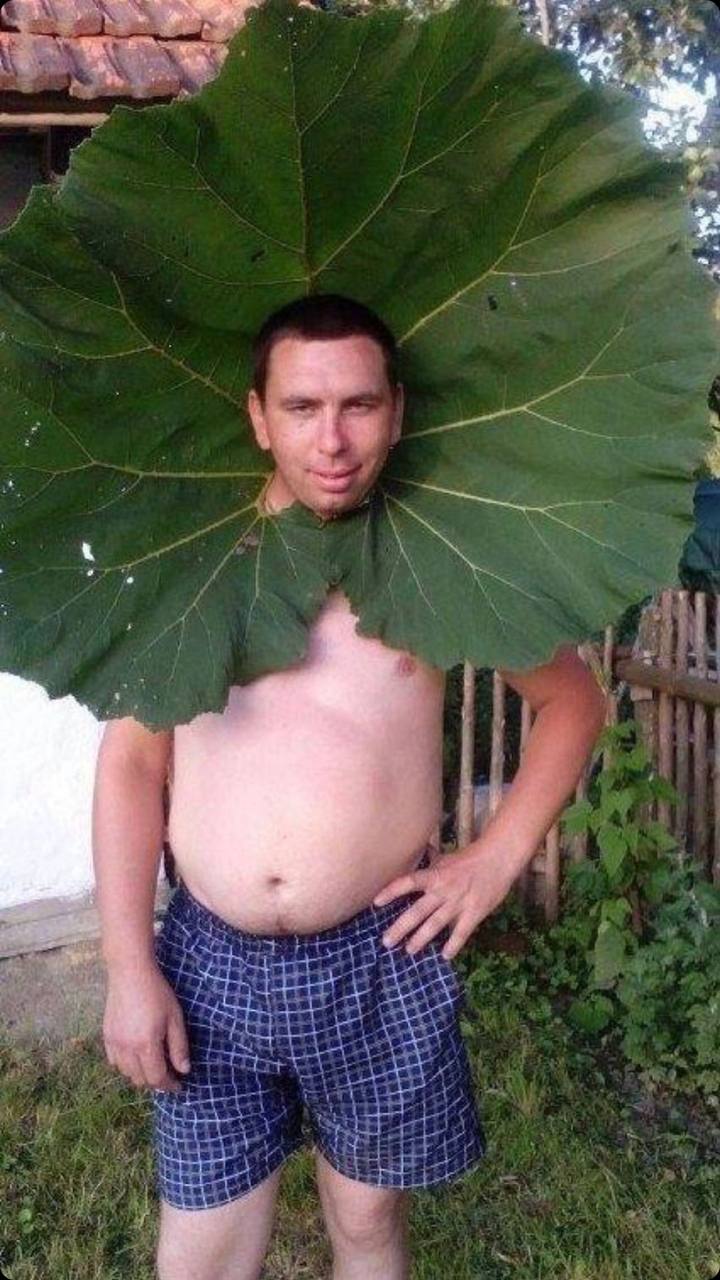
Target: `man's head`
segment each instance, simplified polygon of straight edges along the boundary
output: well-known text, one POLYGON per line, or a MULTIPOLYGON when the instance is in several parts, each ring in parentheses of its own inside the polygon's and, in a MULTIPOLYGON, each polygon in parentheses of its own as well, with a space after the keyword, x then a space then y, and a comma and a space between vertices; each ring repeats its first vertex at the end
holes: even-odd
POLYGON ((277 511, 297 500, 327 520, 358 505, 374 484, 392 446, 400 437, 403 408, 403 388, 396 378, 394 337, 377 315, 362 304, 336 294, 304 296, 275 312, 264 323, 253 343, 254 373, 248 408, 258 445, 272 453, 276 468, 266 494, 268 509, 277 511))

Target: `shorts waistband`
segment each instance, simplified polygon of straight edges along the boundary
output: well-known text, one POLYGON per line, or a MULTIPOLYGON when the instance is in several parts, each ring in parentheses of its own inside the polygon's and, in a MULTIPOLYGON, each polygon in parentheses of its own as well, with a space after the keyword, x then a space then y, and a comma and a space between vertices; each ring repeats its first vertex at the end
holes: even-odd
MULTIPOLYGON (((381 929, 402 911, 404 906, 418 895, 416 891, 399 896, 380 906, 371 904, 349 918, 323 930, 305 933, 273 934, 256 933, 241 929, 222 918, 195 897, 180 876, 167 910, 201 931, 223 937, 248 948, 276 951, 320 949, 326 945, 381 929)), ((423 869, 429 865, 431 846, 427 844, 413 870, 423 869)))

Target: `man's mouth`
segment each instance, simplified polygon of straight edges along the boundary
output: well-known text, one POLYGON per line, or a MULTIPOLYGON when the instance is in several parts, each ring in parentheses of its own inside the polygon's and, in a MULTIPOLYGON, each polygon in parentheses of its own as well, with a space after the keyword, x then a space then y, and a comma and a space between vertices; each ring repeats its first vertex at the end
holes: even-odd
POLYGON ((335 472, 320 472, 318 471, 312 472, 322 487, 334 492, 343 490, 349 486, 352 479, 359 469, 358 467, 347 470, 335 472))

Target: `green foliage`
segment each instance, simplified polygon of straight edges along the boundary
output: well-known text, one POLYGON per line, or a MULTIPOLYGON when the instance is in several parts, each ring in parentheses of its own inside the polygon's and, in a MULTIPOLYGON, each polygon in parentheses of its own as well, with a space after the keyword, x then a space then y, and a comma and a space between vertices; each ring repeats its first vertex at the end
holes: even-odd
POLYGON ((712 0, 591 0, 550 0, 557 15, 556 37, 567 43, 571 32, 575 34, 584 56, 597 55, 604 59, 607 71, 618 81, 647 88, 670 75, 701 91, 704 87, 705 76, 711 73, 715 65, 717 41, 720 30, 720 19, 712 0))
POLYGON ((424 21, 385 11, 355 21, 273 0, 250 13, 217 78, 188 99, 135 111, 121 106, 77 149, 58 189, 39 187, 0 241, 0 665, 62 697, 69 692, 103 719, 129 715, 162 729, 226 707, 229 688, 304 659, 310 629, 330 587, 342 586, 358 619, 357 630, 447 670, 465 659, 477 666, 529 667, 546 660, 560 643, 581 641, 647 592, 672 579, 688 528, 693 473, 710 442, 704 403, 716 365, 715 288, 690 256, 683 168, 647 144, 634 100, 581 78, 571 57, 527 38, 511 9, 464 0, 424 21), (252 335, 270 311, 297 296, 343 292, 375 308, 397 336, 408 405, 402 435, 367 501, 326 522, 299 503, 272 517, 259 506, 269 461, 255 443, 245 412, 252 335))
MULTIPOLYGON (((591 73, 624 88, 651 106, 670 81, 708 96, 718 69, 717 52, 720 40, 720 12, 711 0, 589 0, 549 0, 555 17, 551 42, 561 48, 573 49, 581 64, 591 73)), ((720 271, 720 116, 711 99, 704 119, 695 125, 685 106, 663 107, 652 130, 652 139, 670 155, 681 155, 686 166, 686 189, 695 217, 698 257, 716 271, 720 271)))
MULTIPOLYGON (((546 0, 496 0, 503 7, 517 10, 526 29, 552 46, 572 53, 587 76, 617 85, 651 107, 670 81, 708 96, 718 72, 717 50, 720 45, 720 12, 712 0, 546 0)), ((652 128, 652 139, 669 154, 682 155, 686 168, 688 194, 696 217, 699 259, 720 272, 720 114, 710 99, 709 111, 698 124, 682 100, 676 108, 664 102, 652 128)), ((328 6, 346 13, 359 13, 378 8, 406 8, 415 13, 433 13, 448 7, 452 0, 327 0, 328 6)))
POLYGON ((683 1088, 696 1088, 714 1094, 720 1089, 720 890, 685 871, 669 883, 648 928, 646 942, 637 949, 617 985, 624 1049, 630 1060, 642 1066, 648 1078, 683 1088))
POLYGON ((643 809, 653 799, 677 800, 675 790, 654 772, 645 747, 638 741, 635 721, 626 721, 605 730, 596 747, 609 753, 608 767, 593 777, 586 800, 568 806, 562 819, 567 834, 586 832, 590 842, 590 857, 567 868, 561 919, 552 928, 526 931, 527 955, 506 971, 510 995, 521 986, 528 1007, 554 998, 569 1026, 592 1041, 609 1036, 647 1081, 680 1091, 700 1091, 714 1095, 720 1088, 720 888, 708 883, 697 866, 683 856, 664 824, 644 818, 643 809))
POLYGON ((643 809, 657 800, 673 800, 676 794, 669 783, 654 773, 645 746, 637 740, 636 722, 629 720, 606 728, 599 740, 597 750, 609 752, 607 764, 591 781, 588 797, 567 807, 561 822, 567 835, 585 834, 593 837, 599 857, 568 868, 568 902, 576 906, 584 901, 593 935, 593 986, 598 989, 613 987, 634 947, 635 939, 643 934, 644 908, 659 901, 670 876, 667 854, 676 844, 662 823, 643 819, 643 809))

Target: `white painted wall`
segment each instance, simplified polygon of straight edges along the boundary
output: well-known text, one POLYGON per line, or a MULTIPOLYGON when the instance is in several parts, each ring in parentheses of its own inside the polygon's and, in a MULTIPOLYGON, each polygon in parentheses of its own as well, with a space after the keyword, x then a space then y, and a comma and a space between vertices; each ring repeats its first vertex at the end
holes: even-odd
MULTIPOLYGON (((71 696, 51 701, 40 685, 0 671, 0 909, 46 897, 83 894, 93 887, 90 823, 95 757, 103 726, 71 696)), ((32 183, 41 181, 38 136, 2 137, 0 151, 0 226, 8 225, 20 212, 32 183)))
POLYGON ((51 700, 40 684, 0 671, 0 909, 50 897, 84 895, 94 888, 91 835, 92 797, 97 753, 104 725, 71 696, 51 700))
POLYGON ((0 908, 48 897, 61 897, 85 893, 94 886, 91 839, 91 809, 95 762, 103 725, 71 696, 51 700, 40 684, 0 671, 0 714, 3 726, 0 753, 0 908))
MULTIPOLYGON (((46 898, 82 896, 94 888, 91 835, 92 795, 97 752, 104 725, 71 696, 51 700, 40 685, 0 671, 0 909, 46 898)), ((10 223, 21 210, 32 184, 43 180, 39 165, 41 138, 28 134, 18 137, 0 136, 0 228, 10 223)), ((165 878, 160 865, 158 881, 165 878)))

